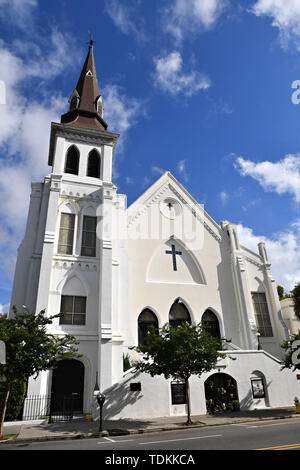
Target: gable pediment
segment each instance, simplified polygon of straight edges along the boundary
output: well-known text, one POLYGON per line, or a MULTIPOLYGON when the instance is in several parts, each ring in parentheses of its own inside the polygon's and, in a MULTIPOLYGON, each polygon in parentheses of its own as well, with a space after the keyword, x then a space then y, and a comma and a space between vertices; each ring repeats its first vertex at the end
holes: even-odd
MULTIPOLYGON (((157 180, 150 188, 127 209, 127 228, 129 232, 137 227, 141 222, 143 215, 151 213, 155 213, 155 206, 160 214, 168 219, 167 210, 163 211, 163 205, 166 206, 173 201, 177 201, 178 206, 184 209, 186 216, 194 220, 194 224, 198 222, 202 228, 203 226, 217 242, 221 244, 221 230, 217 223, 207 214, 203 208, 185 189, 168 171, 157 180)), ((174 204, 172 209, 176 211, 174 204)), ((177 238, 181 238, 180 233, 177 238)), ((179 208, 176 212, 180 212, 179 208)))

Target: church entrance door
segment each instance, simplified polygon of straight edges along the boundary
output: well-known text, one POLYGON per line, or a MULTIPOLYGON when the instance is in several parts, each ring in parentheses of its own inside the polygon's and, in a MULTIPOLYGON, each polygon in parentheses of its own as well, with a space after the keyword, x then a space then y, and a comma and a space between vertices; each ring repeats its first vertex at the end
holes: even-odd
POLYGON ((239 403, 237 383, 230 375, 222 373, 216 373, 209 377, 205 382, 205 392, 207 411, 210 413, 222 413, 230 411, 235 411, 239 410, 239 403))
POLYGON ((52 389, 51 408, 53 412, 59 412, 63 410, 66 402, 68 402, 68 406, 70 406, 70 399, 72 399, 72 410, 76 412, 83 412, 83 401, 84 379, 84 366, 80 361, 74 360, 63 360, 59 362, 58 367, 53 370, 52 385, 52 389))

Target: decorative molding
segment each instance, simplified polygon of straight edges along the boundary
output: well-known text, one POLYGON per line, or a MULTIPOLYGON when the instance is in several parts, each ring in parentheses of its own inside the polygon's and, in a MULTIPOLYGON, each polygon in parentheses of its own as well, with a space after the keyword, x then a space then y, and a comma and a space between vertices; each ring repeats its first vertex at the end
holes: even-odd
POLYGON ((61 175, 51 175, 50 182, 50 191, 54 191, 59 192, 61 187, 61 183, 62 177, 61 175))
POLYGON ((248 256, 244 256, 244 259, 254 265, 260 268, 264 267, 263 266, 263 265, 255 261, 249 257, 248 256))
POLYGON ((88 271, 92 271, 96 272, 98 269, 97 270, 97 265, 93 263, 89 263, 82 261, 70 261, 60 260, 58 261, 54 261, 54 268, 62 270, 68 270, 73 268, 75 270, 88 271))
POLYGON ((113 198, 113 191, 110 189, 103 188, 103 199, 110 200, 114 199, 113 198))
POLYGON ((222 240, 211 228, 197 213, 194 207, 191 206, 187 201, 175 188, 170 182, 167 182, 162 188, 145 202, 144 206, 138 211, 133 215, 128 217, 127 229, 140 217, 140 216, 144 214, 147 210, 153 203, 161 200, 165 193, 170 189, 176 197, 180 200, 182 204, 190 210, 192 214, 205 228, 215 239, 219 244, 222 240))
POLYGON ((174 187, 173 185, 169 184, 170 189, 186 207, 190 210, 192 214, 205 228, 213 237, 218 243, 222 243, 222 240, 211 228, 198 214, 197 216, 197 212, 194 207, 191 207, 190 205, 180 194, 174 187))
POLYGON ((240 272, 244 272, 245 270, 244 261, 242 257, 241 256, 237 256, 236 258, 237 264, 238 267, 240 272))
POLYGON ((101 324, 101 339, 112 339, 112 325, 110 324, 101 324))
POLYGON ((155 202, 159 200, 169 188, 169 184, 167 182, 161 189, 146 201, 142 208, 133 215, 129 217, 128 218, 127 227, 129 228, 141 215, 145 213, 150 206, 155 202))
POLYGON ((114 342, 123 343, 124 341, 124 339, 121 333, 119 332, 113 332, 112 335, 112 341, 114 342))
POLYGON ((105 249, 112 249, 112 241, 110 240, 102 240, 102 248, 105 249))
POLYGON ((53 232, 45 232, 44 239, 44 243, 54 243, 55 237, 55 233, 53 232))
POLYGON ((99 194, 89 193, 91 194, 82 193, 82 194, 77 191, 74 195, 72 191, 70 191, 65 188, 65 189, 61 191, 60 196, 61 198, 74 200, 72 201, 76 202, 81 201, 92 201, 98 203, 101 201, 101 195, 99 194))
POLYGON ((58 131, 56 135, 59 137, 63 137, 64 138, 68 141, 73 142, 85 143, 90 144, 94 146, 99 146, 104 145, 114 147, 114 140, 110 137, 106 138, 105 140, 104 136, 98 137, 92 137, 91 135, 87 135, 80 132, 77 133, 73 132, 62 131, 58 131))

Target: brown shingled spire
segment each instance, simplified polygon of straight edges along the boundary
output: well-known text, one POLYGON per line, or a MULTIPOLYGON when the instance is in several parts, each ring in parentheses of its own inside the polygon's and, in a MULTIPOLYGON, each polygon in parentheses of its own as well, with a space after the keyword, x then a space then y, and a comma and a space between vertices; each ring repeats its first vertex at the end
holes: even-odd
POLYGON ((98 85, 93 50, 94 41, 91 38, 89 46, 89 50, 75 89, 70 98, 70 108, 68 112, 61 116, 61 123, 83 128, 90 128, 96 130, 107 130, 107 125, 102 116, 102 103, 98 85))

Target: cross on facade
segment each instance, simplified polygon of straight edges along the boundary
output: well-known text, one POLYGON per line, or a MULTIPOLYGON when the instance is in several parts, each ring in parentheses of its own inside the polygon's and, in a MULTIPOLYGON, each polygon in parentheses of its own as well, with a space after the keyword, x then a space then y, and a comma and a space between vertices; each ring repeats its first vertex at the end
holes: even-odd
POLYGON ((177 271, 177 268, 176 255, 182 255, 182 252, 180 251, 176 251, 175 246, 176 245, 172 244, 172 251, 166 251, 166 254, 170 254, 172 255, 173 265, 173 270, 176 271, 177 271))

